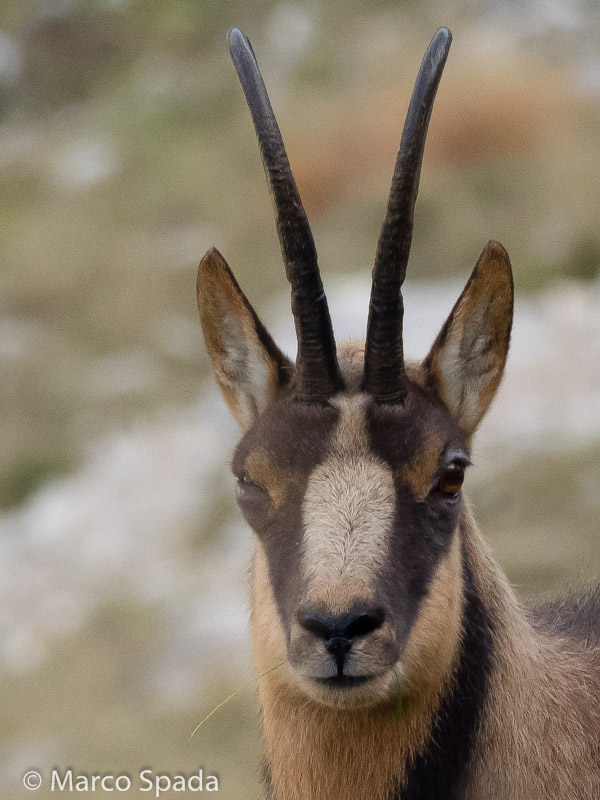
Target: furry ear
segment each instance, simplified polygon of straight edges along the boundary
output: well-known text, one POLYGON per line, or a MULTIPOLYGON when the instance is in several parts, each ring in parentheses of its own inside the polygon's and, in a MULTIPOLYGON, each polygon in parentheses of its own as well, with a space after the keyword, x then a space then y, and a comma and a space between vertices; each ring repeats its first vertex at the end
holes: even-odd
POLYGON ((199 266, 197 281, 197 294, 200 317, 207 349, 211 359, 215 376, 224 398, 238 423, 245 432, 255 420, 282 392, 293 376, 294 368, 290 361, 281 353, 242 291, 223 257, 214 247, 206 253, 199 266))
POLYGON ((465 288, 423 363, 429 384, 457 419, 459 424, 469 437, 474 433, 492 400, 502 377, 508 351, 513 313, 513 278, 508 254, 499 243, 490 240, 484 249, 465 288))

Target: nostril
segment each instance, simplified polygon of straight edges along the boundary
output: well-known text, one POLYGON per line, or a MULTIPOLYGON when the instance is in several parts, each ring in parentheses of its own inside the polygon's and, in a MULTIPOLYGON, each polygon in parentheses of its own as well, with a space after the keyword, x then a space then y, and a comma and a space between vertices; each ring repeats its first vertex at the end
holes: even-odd
POLYGON ((315 614, 308 614, 302 611, 298 612, 298 622, 304 629, 312 633, 317 637, 327 640, 331 638, 332 634, 332 630, 329 624, 329 618, 324 616, 318 616, 315 614))
POLYGON ((365 613, 358 616, 347 624, 346 628, 340 632, 349 638, 355 638, 360 636, 364 636, 380 628, 383 622, 384 616, 382 611, 378 610, 372 613, 365 613))
POLYGON ((384 612, 380 609, 365 611, 361 609, 361 613, 351 612, 341 615, 333 615, 322 612, 317 612, 313 609, 309 610, 301 609, 298 614, 298 622, 306 630, 326 642, 341 639, 349 642, 358 637, 367 635, 382 626, 384 618, 384 612))

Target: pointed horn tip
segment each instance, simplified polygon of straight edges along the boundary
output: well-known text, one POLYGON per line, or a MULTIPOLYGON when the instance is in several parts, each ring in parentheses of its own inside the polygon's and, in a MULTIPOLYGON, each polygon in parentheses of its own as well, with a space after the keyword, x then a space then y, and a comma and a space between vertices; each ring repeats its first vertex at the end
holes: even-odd
POLYGON ((434 35, 434 39, 448 43, 448 46, 452 41, 452 33, 447 27, 443 26, 438 29, 434 35))
POLYGON ((235 42, 240 40, 245 42, 246 38, 242 31, 238 27, 234 26, 228 30, 227 35, 227 40, 230 46, 235 42))
POLYGON ((248 37, 237 27, 232 27, 227 34, 227 38, 231 56, 234 57, 244 51, 248 53, 254 58, 254 54, 248 37))
POLYGON ((449 29, 445 27, 441 27, 436 32, 432 38, 428 50, 434 57, 435 62, 445 62, 452 42, 452 35, 449 29))

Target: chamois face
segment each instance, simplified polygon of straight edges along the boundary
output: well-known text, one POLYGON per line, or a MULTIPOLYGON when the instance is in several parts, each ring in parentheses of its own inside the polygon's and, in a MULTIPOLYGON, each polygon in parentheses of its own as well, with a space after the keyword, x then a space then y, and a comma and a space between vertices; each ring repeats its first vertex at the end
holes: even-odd
POLYGON ((448 672, 459 640, 462 576, 459 524, 464 510, 460 492, 471 438, 499 385, 507 353, 512 316, 512 276, 508 257, 501 245, 491 241, 484 250, 462 294, 421 366, 404 364, 401 289, 409 255, 414 208, 429 116, 451 42, 450 32, 442 27, 434 36, 423 59, 409 107, 376 256, 365 347, 336 347, 313 240, 280 134, 250 43, 237 28, 230 32, 230 49, 252 116, 276 208, 277 226, 291 294, 299 350, 295 365, 280 352, 243 293, 221 255, 213 248, 201 260, 197 284, 200 319, 218 385, 244 433, 233 460, 239 507, 256 535, 252 593, 254 650, 260 672, 287 661, 277 679, 306 699, 341 707, 374 704, 397 689, 415 694, 427 684, 433 692, 441 674, 448 672))
POLYGON ((401 403, 381 403, 362 389, 362 346, 341 346, 338 355, 344 389, 321 403, 297 399, 295 366, 280 352, 251 307, 219 253, 210 250, 201 263, 198 281, 200 316, 217 381, 244 434, 232 462, 239 507, 256 535, 253 594, 254 641, 264 669, 286 659, 289 682, 317 702, 344 707, 374 703, 394 691, 399 680, 406 694, 432 682, 451 662, 458 637, 462 581, 461 553, 458 528, 463 510, 461 487, 471 439, 500 382, 507 352, 512 314, 512 279, 509 261, 502 246, 490 242, 484 250, 462 294, 422 365, 406 366, 406 391, 401 403))
MULTIPOLYGON (((401 407, 380 406, 364 393, 336 395, 325 407, 281 399, 261 415, 240 442, 231 465, 238 481, 237 494, 238 506, 255 532, 266 561, 281 639, 295 679, 308 695, 326 704, 344 705, 373 702, 394 688, 398 679, 409 681, 411 665, 402 663, 413 626, 441 563, 448 560, 461 511, 460 478, 469 458, 465 435, 439 401, 415 382, 401 407), (342 660, 330 643, 334 637, 319 624, 341 631, 354 623, 356 634, 342 660)), ((433 651, 446 646, 444 641, 427 643, 433 651)), ((444 587, 444 597, 455 594, 451 587, 444 587)))

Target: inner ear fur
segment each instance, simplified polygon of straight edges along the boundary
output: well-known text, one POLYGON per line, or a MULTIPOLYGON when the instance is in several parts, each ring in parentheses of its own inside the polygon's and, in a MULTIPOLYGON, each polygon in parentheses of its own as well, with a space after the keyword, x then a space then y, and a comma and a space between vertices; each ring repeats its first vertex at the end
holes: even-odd
POLYGON ((512 324, 514 287, 511 267, 507 251, 498 243, 490 240, 484 249, 461 295, 423 363, 428 383, 456 418, 460 426, 468 436, 472 435, 481 421, 495 394, 502 377, 508 351, 512 324))
POLYGON ((197 295, 200 318, 207 349, 220 390, 234 417, 243 430, 247 430, 259 415, 281 395, 293 377, 294 367, 278 348, 242 291, 225 260, 218 250, 212 248, 204 256, 199 266, 197 281, 197 295))

